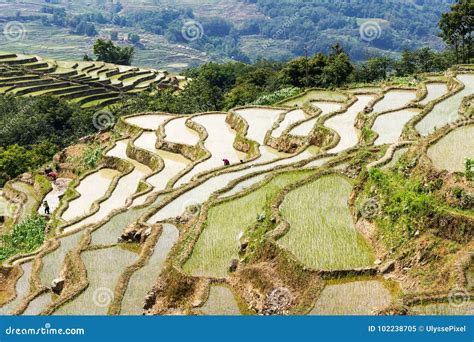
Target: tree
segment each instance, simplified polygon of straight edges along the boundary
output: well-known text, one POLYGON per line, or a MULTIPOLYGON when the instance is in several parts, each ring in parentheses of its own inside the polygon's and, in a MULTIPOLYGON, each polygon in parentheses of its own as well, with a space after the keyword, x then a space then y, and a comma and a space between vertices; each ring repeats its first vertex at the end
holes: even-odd
POLYGON ((354 69, 352 65, 349 57, 338 43, 332 47, 332 50, 329 56, 327 66, 323 70, 323 75, 324 85, 329 86, 340 86, 344 84, 352 73, 354 69))
POLYGON ((131 65, 133 59, 134 53, 134 47, 120 47, 113 44, 112 41, 106 41, 99 38, 95 44, 94 43, 93 51, 98 61, 103 61, 108 63, 112 63, 122 65, 131 65))
POLYGON ((224 99, 224 105, 227 110, 239 106, 249 104, 256 100, 262 92, 261 88, 253 84, 249 83, 242 83, 233 88, 233 89, 225 94, 224 99))
POLYGON ((118 39, 118 32, 116 31, 112 31, 110 34, 111 40, 113 41, 117 41, 118 39))
POLYGON ((406 49, 402 54, 401 59, 395 63, 395 69, 398 76, 409 76, 417 73, 430 72, 437 72, 445 70, 451 66, 456 61, 452 59, 452 55, 449 51, 438 53, 426 47, 418 50, 411 51, 406 49))
POLYGON ((472 33, 474 30, 474 20, 472 19, 474 16, 474 2, 467 0, 457 0, 457 3, 452 6, 450 12, 443 13, 439 23, 439 27, 441 30, 440 37, 450 46, 454 49, 457 63, 461 61, 464 63, 468 63, 474 56, 472 33))
POLYGON ((139 43, 140 41, 140 36, 137 34, 133 33, 129 33, 128 38, 129 41, 133 44, 134 44, 134 45, 139 43))
POLYGON ((416 64, 415 57, 412 51, 405 49, 402 54, 401 60, 397 63, 396 67, 397 73, 400 76, 404 76, 411 75, 415 73, 417 69, 416 64))
POLYGON ((365 63, 357 66, 354 71, 354 77, 355 81, 360 82, 364 82, 368 83, 372 82, 386 78, 390 70, 393 68, 394 62, 391 58, 383 56, 371 58, 365 63))
POLYGON ((85 33, 87 36, 92 37, 97 35, 97 31, 94 25, 90 23, 88 23, 87 25, 86 23, 85 33))

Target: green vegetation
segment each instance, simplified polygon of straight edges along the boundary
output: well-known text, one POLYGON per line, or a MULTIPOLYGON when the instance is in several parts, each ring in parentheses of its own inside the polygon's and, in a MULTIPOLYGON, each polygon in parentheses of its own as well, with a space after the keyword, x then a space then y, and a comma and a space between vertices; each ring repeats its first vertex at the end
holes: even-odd
MULTIPOLYGON (((0 52, 0 186, 28 170, 30 173, 6 185, 1 197, 21 215, 17 225, 7 211, 0 238, 0 261, 36 250, 44 243, 31 276, 47 287, 58 276, 65 277, 64 293, 53 297, 50 314, 142 314, 145 301, 147 314, 306 314, 316 302, 312 314, 413 313, 413 294, 446 296, 468 269, 467 288, 472 283, 472 261, 468 255, 472 243, 474 197, 471 127, 466 125, 442 137, 448 126, 426 139, 418 137, 412 127, 388 114, 380 119, 391 131, 404 131, 403 139, 414 140, 388 161, 386 157, 387 147, 372 144, 379 129, 367 110, 373 104, 368 96, 330 123, 313 118, 301 126, 309 130, 297 138, 283 135, 262 141, 266 130, 284 120, 283 126, 319 112, 347 106, 363 88, 365 93, 385 95, 374 112, 408 104, 424 114, 459 112, 469 117, 470 76, 465 65, 448 70, 455 63, 472 61, 472 23, 462 21, 471 13, 471 5, 458 0, 451 13, 442 15, 441 36, 450 47, 442 52, 430 48, 441 42, 436 25, 443 9, 448 9, 453 0, 418 0, 402 4, 386 0, 377 5, 357 0, 324 2, 283 0, 138 0, 123 6, 117 1, 96 0, 96 8, 84 0, 62 4, 55 0, 16 2, 18 13, 9 13, 10 3, 3 3, 1 18, 23 22, 29 37, 18 42, 6 42, 5 48, 33 53, 46 41, 51 42, 51 53, 62 57, 85 54, 83 62, 49 60, 38 56, 0 52), (138 156, 124 155, 125 140, 112 152, 136 166, 134 172, 118 177, 118 169, 107 177, 76 179, 60 197, 62 181, 51 183, 42 172, 56 153, 66 147, 81 142, 62 155, 57 166, 61 177, 80 174, 99 167, 106 147, 118 139, 136 138, 137 128, 127 128, 124 121, 114 132, 105 132, 123 114, 154 111, 180 113, 227 111, 241 105, 300 106, 304 111, 253 108, 242 115, 248 121, 247 139, 258 140, 262 145, 262 157, 210 172, 183 187, 168 188, 162 194, 158 178, 167 172, 179 184, 209 162, 195 159, 194 168, 180 180, 174 166, 179 157, 176 153, 191 153, 189 149, 158 141, 152 131, 140 143, 151 142, 168 152, 159 154, 164 162, 164 170, 157 170, 158 160, 142 149, 138 156), (338 140, 330 130, 344 134, 335 122, 361 132, 361 144, 336 155, 324 153, 338 140), (434 93, 427 85, 428 98, 435 99, 449 91, 451 96, 429 113, 428 101, 415 103, 415 95, 424 93, 426 82, 443 82, 444 92, 434 93), (129 66, 133 61, 177 68, 214 61, 187 69, 179 78, 157 69, 142 69, 129 66), (71 200, 79 192, 82 211, 99 210, 69 226, 64 209, 75 211, 71 200), (239 183, 232 195, 222 198, 228 181, 246 175, 264 183, 244 190, 239 183), (35 214, 44 199, 56 208, 49 223, 35 214), (362 25, 381 26, 374 40, 362 42, 362 25), (395 284, 372 276, 352 277, 380 272, 402 284, 404 294, 399 296, 395 284), (305 152, 292 156, 283 152, 301 145, 311 145, 305 152), (99 179, 103 180, 102 191, 82 191, 99 179), (12 188, 29 195, 21 208, 12 188), (114 300, 111 307, 93 302, 100 295, 114 300), (467 86, 463 91, 453 95, 456 78, 467 86), (278 162, 252 167, 271 158, 283 158, 278 162), (134 242, 118 242, 127 234, 134 242), (412 90, 386 89, 411 86, 412 90)), ((244 141, 241 122, 232 130, 220 132, 229 139, 228 149, 208 146, 215 131, 215 122, 192 119, 210 133, 205 143, 217 161, 236 155, 232 147, 253 152, 256 142, 244 141)), ((27 314, 50 304, 49 293, 31 299, 27 314)), ((140 121, 149 126, 157 122, 157 114, 141 115, 140 121)), ((123 161, 103 167, 128 170, 123 161)), ((382 142, 392 145, 400 135, 388 136, 382 142)), ((18 289, 21 299, 29 289, 18 289)), ((173 133, 164 129, 171 143, 173 133)))
MULTIPOLYGON (((97 61, 101 61, 121 65, 131 65, 133 59, 134 53, 134 47, 120 47, 113 44, 112 41, 107 41, 100 39, 94 44, 93 51, 97 58, 97 61)), ((135 38, 134 41, 139 40, 139 36, 138 38, 135 38)), ((88 57, 84 60, 91 60, 88 57)))
POLYGON ((254 224, 256 224, 259 217, 265 217, 265 211, 271 203, 274 198, 283 187, 302 179, 310 175, 311 171, 294 173, 286 173, 277 176, 268 183, 260 188, 244 196, 237 199, 219 204, 210 208, 205 225, 191 256, 184 266, 185 271, 194 275, 201 275, 219 277, 226 277, 230 261, 238 255, 238 243, 237 236, 248 229, 254 224), (239 212, 239 216, 234 214, 239 212))
POLYGON ((96 130, 93 124, 93 112, 82 109, 63 100, 52 97, 19 97, 11 95, 0 95, 0 121, 2 128, 0 138, 0 185, 24 172, 31 171, 51 160, 55 153, 74 142, 81 137, 90 134, 96 130))
POLYGON ((16 176, 28 171, 34 170, 45 163, 51 160, 51 159, 58 150, 57 146, 47 141, 42 141, 41 143, 35 144, 31 144, 24 146, 20 146, 17 144, 9 145, 5 147, 0 147, 0 186, 3 186, 8 181, 16 176))
POLYGON ((446 43, 454 49, 456 58, 456 63, 469 63, 472 58, 474 53, 473 48, 473 42, 472 33, 474 30, 474 22, 472 19, 472 15, 474 11, 474 4, 468 0, 458 0, 451 8, 451 12, 443 13, 440 20, 439 25, 442 31, 440 35, 446 43))
POLYGON ((330 101, 343 102, 347 101, 348 97, 344 94, 340 92, 335 91, 315 90, 308 91, 302 96, 296 97, 298 98, 291 99, 282 103, 284 106, 293 107, 295 106, 302 107, 306 104, 316 100, 323 101, 330 101))
POLYGON ((22 253, 28 253, 34 251, 43 244, 46 225, 46 221, 43 217, 33 216, 27 219, 23 222, 14 226, 10 235, 0 235, 0 263, 12 256, 22 253))
POLYGON ((387 51, 394 54, 403 49, 429 45, 434 47, 439 43, 437 22, 442 12, 448 10, 452 0, 421 0, 405 3, 385 0, 377 2, 377 7, 372 3, 359 0, 353 1, 349 4, 343 0, 316 2, 284 0, 277 3, 266 0, 239 1, 207 0, 201 2, 182 0, 174 1, 164 0, 159 2, 152 0, 133 2, 132 9, 117 2, 99 1, 90 6, 90 2, 80 0, 64 5, 49 1, 31 0, 30 6, 7 2, 2 10, 5 14, 27 24, 35 23, 40 31, 62 30, 73 37, 109 36, 113 32, 119 32, 125 44, 134 44, 126 37, 131 32, 149 37, 140 52, 146 53, 148 42, 160 40, 168 43, 187 44, 192 48, 207 52, 219 60, 232 59, 242 61, 255 61, 262 57, 281 60, 303 55, 306 43, 311 54, 320 51, 328 52, 334 42, 341 42, 352 58, 361 60, 372 54, 380 54, 387 51), (368 21, 377 23, 380 27, 380 33, 369 45, 360 39, 359 26, 368 21), (199 22, 200 39, 186 40, 182 33, 183 26, 191 21, 199 22))
POLYGON ((349 269, 370 266, 373 261, 373 254, 367 243, 356 230, 348 205, 349 196, 352 190, 352 184, 342 176, 333 175, 326 176, 290 192, 286 197, 280 208, 283 217, 290 225, 289 231, 278 243, 293 253, 299 261, 311 268, 328 270, 349 269))
POLYGON ((474 180, 474 159, 472 159, 466 158, 465 163, 465 170, 466 178, 471 181, 474 180))
POLYGON ((286 88, 278 90, 270 94, 261 96, 254 101, 253 104, 256 105, 269 105, 277 103, 282 101, 288 98, 293 97, 299 95, 303 91, 301 88, 293 87, 288 87, 290 88, 286 88))
MULTIPOLYGON (((375 218, 380 234, 388 248, 397 248, 402 245, 409 243, 417 231, 423 232, 426 228, 427 218, 434 214, 439 204, 432 192, 430 186, 425 186, 418 180, 414 178, 409 178, 405 176, 397 170, 391 171, 383 171, 376 169, 372 169, 369 174, 369 179, 366 185, 366 189, 378 189, 377 194, 378 205, 386 215, 379 215, 375 218)), ((436 184, 431 184, 431 186, 436 186, 436 184)))
MULTIPOLYGON (((396 59, 384 56, 369 58, 366 63, 357 63, 352 77, 355 82, 368 83, 387 79, 389 75, 400 77, 410 76, 421 73, 432 72, 440 72, 445 70, 455 63, 455 59, 453 54, 450 50, 438 52, 426 47, 415 50, 411 50, 405 49, 402 53, 400 58, 396 59)), ((394 80, 394 83, 399 83, 394 80)))
MULTIPOLYGON (((454 62, 453 55, 449 52, 438 53, 426 48, 413 51, 405 50, 400 61, 387 58, 375 57, 370 59, 365 63, 352 62, 340 45, 335 44, 329 54, 318 53, 309 58, 299 58, 286 63, 261 60, 251 65, 235 62, 221 64, 211 63, 187 70, 184 75, 191 79, 186 89, 177 95, 170 91, 165 91, 154 94, 145 94, 128 100, 126 107, 129 113, 152 110, 176 113, 189 113, 228 110, 237 106, 250 104, 265 105, 273 105, 281 101, 287 96, 297 95, 306 87, 333 88, 339 86, 367 83, 384 80, 398 85, 415 86, 416 82, 413 76, 419 73, 447 70, 454 62)), ((293 105, 290 101, 287 105, 293 105)), ((334 99, 339 100, 340 96, 334 99)))

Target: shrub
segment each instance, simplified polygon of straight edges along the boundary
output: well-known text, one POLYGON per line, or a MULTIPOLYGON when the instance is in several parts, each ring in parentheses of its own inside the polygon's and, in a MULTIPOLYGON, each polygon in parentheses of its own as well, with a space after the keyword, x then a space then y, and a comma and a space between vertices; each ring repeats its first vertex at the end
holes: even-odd
POLYGON ((22 253, 28 253, 33 251, 42 245, 45 236, 46 222, 45 218, 34 215, 28 218, 23 222, 14 226, 11 234, 7 235, 0 235, 0 261, 5 260, 12 256, 22 253))
POLYGON ((472 181, 474 178, 474 160, 472 159, 466 158, 465 163, 465 169, 466 177, 467 179, 472 181))
POLYGON ((288 87, 290 88, 285 88, 274 92, 270 94, 264 95, 257 99, 253 104, 256 105, 271 105, 281 101, 287 98, 289 98, 298 95, 304 91, 300 88, 294 87, 288 87))

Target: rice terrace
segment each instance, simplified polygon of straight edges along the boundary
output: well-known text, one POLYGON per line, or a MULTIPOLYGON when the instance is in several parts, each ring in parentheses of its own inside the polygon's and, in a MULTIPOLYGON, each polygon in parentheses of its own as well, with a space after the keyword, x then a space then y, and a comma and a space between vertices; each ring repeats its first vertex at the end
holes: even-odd
POLYGON ((302 30, 314 24, 296 15, 275 33, 272 25, 283 20, 278 12, 296 5, 284 0, 277 6, 268 1, 176 1, 106 1, 25 1, 0 1, 0 26, 13 21, 21 27, 39 28, 26 39, 1 43, 0 60, 0 316, 337 316, 474 316, 474 48, 471 31, 454 32, 444 10, 473 12, 472 4, 461 1, 406 1, 407 12, 415 19, 399 19, 399 5, 384 1, 383 15, 358 0, 355 9, 339 8, 336 1, 313 8, 320 36, 302 30), (62 33, 53 39, 77 39, 77 51, 45 49, 30 37, 43 37, 46 30, 62 33), (368 23, 381 30, 380 37, 364 37, 362 27, 368 23), (190 38, 185 28, 191 22, 199 32, 190 38), (266 56, 286 44, 276 59, 266 56), (410 28, 400 30, 400 20, 410 28), (95 46, 87 43, 97 36, 95 46))
MULTIPOLYGON (((33 251, 13 255, 2 262, 1 314, 32 315, 208 314, 212 315, 297 314, 387 314, 391 313, 472 314, 472 301, 460 311, 446 305, 452 286, 464 287, 468 297, 473 298, 472 267, 473 203, 462 199, 472 187, 467 161, 474 158, 472 108, 474 92, 474 68, 463 64, 443 74, 426 74, 413 86, 388 85, 368 88, 313 89, 272 106, 249 106, 233 108, 227 112, 209 112, 186 115, 162 113, 139 113, 120 117, 112 131, 101 131, 83 143, 82 151, 99 142, 104 147, 95 168, 78 172, 72 171, 67 149, 53 159, 60 176, 51 184, 39 170, 7 182, 2 193, 2 204, 13 212, 3 220, 3 232, 8 234, 16 224, 29 224, 31 213, 40 212, 48 220, 46 241, 33 251), (407 212, 420 205, 425 213, 419 224, 407 212), (49 201, 50 216, 44 213, 44 200, 49 201), (407 199, 401 195, 402 189, 410 192, 407 199)), ((49 92, 86 106, 111 104, 123 92, 137 91, 151 81, 167 86, 177 85, 165 73, 96 63, 62 63, 5 53, 0 56, 2 92, 33 96, 49 92)))

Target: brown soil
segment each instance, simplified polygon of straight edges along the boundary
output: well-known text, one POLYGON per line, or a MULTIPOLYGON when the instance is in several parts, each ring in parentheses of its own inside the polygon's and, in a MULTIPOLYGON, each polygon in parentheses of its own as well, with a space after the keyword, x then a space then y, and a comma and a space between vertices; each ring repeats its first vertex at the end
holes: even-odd
POLYGON ((20 266, 17 265, 13 267, 0 267, 0 306, 4 305, 15 298, 16 294, 16 283, 21 276, 22 275, 22 271, 20 266))
POLYGON ((295 261, 290 259, 285 252, 270 242, 266 242, 259 250, 259 254, 253 262, 241 265, 237 271, 228 279, 231 285, 242 299, 246 302, 250 309, 259 314, 268 315, 302 314, 307 312, 318 296, 324 285, 322 281, 316 273, 306 270, 295 261))

